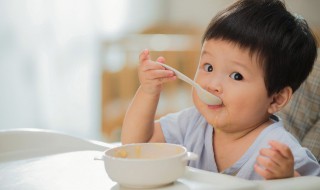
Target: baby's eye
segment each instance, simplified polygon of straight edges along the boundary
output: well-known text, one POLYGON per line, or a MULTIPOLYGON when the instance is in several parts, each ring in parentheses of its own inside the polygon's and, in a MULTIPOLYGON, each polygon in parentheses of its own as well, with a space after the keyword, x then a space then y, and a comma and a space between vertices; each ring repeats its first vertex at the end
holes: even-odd
POLYGON ((230 77, 235 80, 242 80, 243 78, 244 77, 240 74, 241 73, 235 72, 231 74, 230 77))
POLYGON ((212 72, 213 70, 213 68, 211 64, 206 63, 205 65, 204 63, 204 70, 208 72, 212 72))

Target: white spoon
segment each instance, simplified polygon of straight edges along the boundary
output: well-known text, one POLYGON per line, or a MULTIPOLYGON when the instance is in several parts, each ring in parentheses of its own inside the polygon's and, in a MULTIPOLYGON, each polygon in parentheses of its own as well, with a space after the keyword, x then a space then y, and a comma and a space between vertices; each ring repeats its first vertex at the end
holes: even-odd
POLYGON ((165 64, 157 62, 154 62, 174 72, 177 77, 182 80, 188 83, 194 87, 200 99, 205 103, 209 105, 219 105, 222 103, 221 99, 209 92, 204 89, 198 84, 188 77, 182 73, 175 69, 165 64))

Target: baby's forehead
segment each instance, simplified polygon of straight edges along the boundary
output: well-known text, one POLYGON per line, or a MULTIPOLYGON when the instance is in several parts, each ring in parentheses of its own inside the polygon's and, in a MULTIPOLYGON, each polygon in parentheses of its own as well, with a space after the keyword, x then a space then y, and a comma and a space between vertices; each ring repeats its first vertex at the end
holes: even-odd
MULTIPOLYGON (((218 46, 227 44, 227 46, 225 46, 231 50, 240 50, 237 52, 239 52, 243 55, 248 57, 252 60, 250 61, 256 63, 259 65, 263 65, 265 61, 265 55, 258 48, 254 48, 254 47, 229 40, 221 39, 216 39, 212 38, 212 39, 205 40, 203 44, 202 43, 202 47, 200 55, 202 57, 211 57, 218 56, 214 53, 215 49, 213 49, 211 45, 214 44, 216 48, 218 46)), ((227 51, 226 54, 219 54, 219 56, 227 56, 227 51)))

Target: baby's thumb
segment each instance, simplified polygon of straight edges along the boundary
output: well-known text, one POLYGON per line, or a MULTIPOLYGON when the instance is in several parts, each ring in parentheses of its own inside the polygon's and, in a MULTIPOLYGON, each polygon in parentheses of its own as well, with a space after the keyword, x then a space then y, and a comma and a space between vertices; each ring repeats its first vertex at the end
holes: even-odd
POLYGON ((146 60, 150 60, 150 56, 149 51, 148 49, 145 49, 141 52, 140 57, 141 62, 142 61, 146 60))

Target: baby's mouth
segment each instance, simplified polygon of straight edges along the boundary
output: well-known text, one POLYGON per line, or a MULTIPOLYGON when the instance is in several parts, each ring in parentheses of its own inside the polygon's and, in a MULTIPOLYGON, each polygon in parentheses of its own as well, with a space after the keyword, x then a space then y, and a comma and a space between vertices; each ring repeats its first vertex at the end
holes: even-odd
POLYGON ((219 108, 220 108, 224 106, 223 102, 221 102, 221 104, 212 105, 208 105, 209 108, 216 108, 214 109, 219 108))

